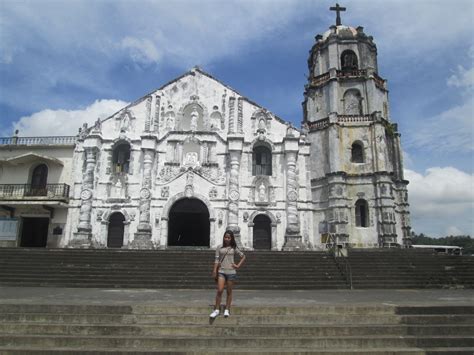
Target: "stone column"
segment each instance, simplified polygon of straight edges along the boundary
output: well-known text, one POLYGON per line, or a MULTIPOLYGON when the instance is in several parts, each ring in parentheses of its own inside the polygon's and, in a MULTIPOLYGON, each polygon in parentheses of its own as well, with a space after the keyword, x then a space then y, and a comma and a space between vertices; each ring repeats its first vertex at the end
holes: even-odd
POLYGON ((152 228, 150 222, 151 191, 152 189, 152 170, 155 153, 155 138, 152 136, 142 136, 143 166, 142 188, 140 192, 139 213, 139 224, 133 240, 129 247, 135 249, 153 249, 154 246, 151 240, 152 234, 152 228))
POLYGON ((298 143, 299 139, 288 135, 284 139, 284 151, 286 159, 286 209, 287 223, 285 235, 285 243, 282 250, 302 250, 306 249, 302 241, 297 204, 298 196, 298 187, 299 189, 296 173, 296 166, 298 150, 298 143))
POLYGON ((233 230, 238 247, 241 247, 240 236, 240 229, 238 223, 238 214, 240 194, 239 191, 239 183, 240 163, 243 145, 243 138, 234 136, 235 137, 228 137, 230 164, 229 190, 228 213, 228 224, 227 229, 233 230))
POLYGON ((70 247, 77 248, 88 248, 93 247, 91 218, 93 197, 94 183, 94 173, 97 161, 98 141, 92 137, 87 137, 84 143, 84 149, 86 164, 82 179, 82 190, 80 195, 81 201, 79 220, 77 230, 74 234, 73 240, 69 244, 70 247))

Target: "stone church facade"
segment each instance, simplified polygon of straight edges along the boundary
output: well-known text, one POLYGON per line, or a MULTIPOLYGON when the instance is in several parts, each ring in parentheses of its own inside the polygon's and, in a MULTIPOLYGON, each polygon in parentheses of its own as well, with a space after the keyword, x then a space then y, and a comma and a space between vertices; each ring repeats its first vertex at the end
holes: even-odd
POLYGON ((115 248, 148 249, 182 247, 213 247, 220 243, 225 229, 233 230, 241 247, 247 249, 290 250, 324 249, 329 242, 356 247, 374 247, 410 244, 410 226, 406 187, 408 182, 404 180, 400 136, 389 112, 387 82, 378 75, 376 47, 372 38, 364 33, 362 27, 355 28, 339 25, 318 36, 308 59, 309 75, 304 94, 302 128, 296 128, 200 69, 195 68, 91 127, 83 127, 73 146, 67 220, 57 246, 77 248, 115 248))

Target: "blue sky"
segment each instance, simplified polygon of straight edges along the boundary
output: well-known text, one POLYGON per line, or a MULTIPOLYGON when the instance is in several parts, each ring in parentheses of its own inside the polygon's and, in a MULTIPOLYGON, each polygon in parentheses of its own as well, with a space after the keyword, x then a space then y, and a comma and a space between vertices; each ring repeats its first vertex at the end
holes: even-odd
MULTIPOLYGON (((197 65, 234 89, 299 127, 302 117, 301 105, 307 72, 307 58, 316 34, 325 32, 335 21, 335 14, 327 10, 334 2, 302 0, 284 1, 198 1, 184 0, 172 1, 87 1, 42 1, 0 0, 0 135, 8 136, 17 128, 22 136, 75 134, 83 122, 93 122, 98 117, 105 117, 197 65)), ((364 27, 366 33, 373 36, 378 47, 379 74, 388 81, 392 119, 399 124, 405 157, 414 231, 434 235, 474 233, 473 123, 474 45, 473 30, 474 6, 472 1, 398 0, 359 0, 340 3, 348 9, 342 16, 343 24, 364 27)))

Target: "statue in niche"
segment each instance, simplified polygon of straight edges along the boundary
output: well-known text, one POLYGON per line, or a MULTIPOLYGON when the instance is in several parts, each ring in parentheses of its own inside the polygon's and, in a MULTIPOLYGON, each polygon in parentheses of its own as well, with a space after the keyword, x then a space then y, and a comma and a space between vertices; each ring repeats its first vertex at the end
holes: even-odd
POLYGON ((266 131, 266 122, 264 118, 260 118, 259 121, 258 126, 258 130, 260 131, 264 131, 262 132, 266 131))
POLYGON ((174 118, 174 114, 172 112, 168 112, 166 116, 167 116, 166 121, 166 128, 172 130, 174 129, 175 122, 174 118))
POLYGON ((113 197, 117 198, 122 197, 123 186, 121 181, 119 178, 116 183, 113 185, 112 190, 112 197, 113 197))
POLYGON ((197 122, 199 115, 199 114, 194 106, 192 113, 191 111, 190 129, 192 131, 196 131, 197 129, 197 122))
POLYGON ((259 187, 258 198, 259 196, 259 201, 262 202, 266 201, 266 188, 263 182, 262 181, 259 187))
POLYGON ((198 153, 194 152, 187 152, 185 158, 185 165, 193 166, 199 165, 198 157, 198 153))
POLYGON ((120 129, 121 132, 125 132, 129 130, 130 124, 129 114, 128 116, 127 112, 122 118, 121 122, 120 129))

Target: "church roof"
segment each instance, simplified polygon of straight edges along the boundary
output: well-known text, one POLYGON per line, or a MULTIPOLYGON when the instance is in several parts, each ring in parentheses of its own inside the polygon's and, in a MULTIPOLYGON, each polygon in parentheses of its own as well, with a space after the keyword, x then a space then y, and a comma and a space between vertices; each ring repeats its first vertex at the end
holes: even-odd
POLYGON ((337 25, 339 26, 333 26, 322 35, 324 41, 325 40, 332 34, 334 35, 334 34, 338 36, 351 38, 356 36, 357 35, 357 31, 354 27, 342 25, 337 25))

